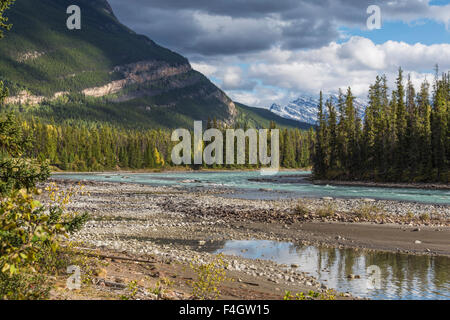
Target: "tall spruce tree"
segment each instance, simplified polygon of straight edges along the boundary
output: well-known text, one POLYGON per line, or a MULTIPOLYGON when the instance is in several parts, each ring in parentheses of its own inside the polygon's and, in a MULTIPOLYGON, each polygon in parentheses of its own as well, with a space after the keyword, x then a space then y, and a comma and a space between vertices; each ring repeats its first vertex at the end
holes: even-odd
POLYGON ((431 116, 432 108, 430 104, 430 99, 429 90, 430 86, 428 82, 424 81, 421 86, 420 92, 418 94, 416 100, 417 100, 418 114, 418 140, 420 156, 420 172, 421 176, 431 176, 432 172, 432 148, 431 139, 432 135, 431 126, 431 116))
POLYGON ((396 91, 396 96, 392 98, 396 100, 396 116, 395 120, 396 126, 396 134, 397 146, 395 152, 395 162, 397 166, 396 170, 396 174, 403 178, 404 170, 407 166, 407 162, 404 156, 406 155, 408 149, 407 130, 407 120, 405 98, 405 90, 403 81, 403 70, 399 67, 398 76, 396 83, 397 86, 396 91))
POLYGON ((432 119, 432 136, 433 158, 436 178, 441 181, 448 180, 448 161, 447 150, 448 142, 447 140, 449 135, 448 121, 449 89, 448 75, 443 75, 440 80, 436 74, 434 89, 432 119))
POLYGON ((323 94, 321 90, 320 95, 318 110, 318 123, 316 136, 315 153, 315 159, 314 163, 315 163, 314 169, 317 176, 322 177, 325 175, 327 167, 326 158, 326 152, 327 148, 326 143, 326 134, 327 126, 326 119, 324 111, 323 98, 323 94))
POLYGON ((328 136, 327 141, 329 144, 329 164, 328 164, 331 169, 335 168, 337 164, 338 154, 338 133, 337 114, 336 109, 331 100, 332 99, 327 99, 326 105, 328 112, 328 127, 327 134, 328 136))

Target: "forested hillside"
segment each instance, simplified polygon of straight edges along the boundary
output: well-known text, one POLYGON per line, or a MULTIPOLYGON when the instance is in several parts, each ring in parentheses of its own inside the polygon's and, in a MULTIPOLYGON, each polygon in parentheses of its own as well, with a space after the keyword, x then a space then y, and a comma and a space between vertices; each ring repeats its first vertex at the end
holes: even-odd
POLYGON ((394 181, 411 181, 420 182, 431 181, 450 182, 450 109, 450 73, 440 75, 436 68, 436 77, 432 84, 426 81, 417 90, 409 78, 405 81, 403 72, 400 68, 395 87, 390 94, 386 77, 377 77, 369 92, 369 102, 364 120, 358 117, 353 103, 354 99, 350 87, 345 95, 341 93, 337 106, 327 100, 324 105, 322 95, 319 110, 319 122, 314 160, 314 173, 317 178, 355 180, 394 181), (328 111, 329 116, 325 116, 325 107, 328 111))
POLYGON ((99 86, 120 78, 120 74, 113 71, 114 67, 140 61, 150 60, 164 62, 170 65, 181 65, 189 63, 186 58, 156 44, 147 38, 136 34, 118 21, 106 1, 96 0, 80 0, 75 3, 81 7, 82 17, 82 30, 68 30, 66 23, 67 16, 66 11, 73 1, 66 0, 19 0, 13 4, 7 15, 13 27, 5 36, 0 47, 0 74, 7 82, 13 96, 23 89, 29 90, 32 94, 50 97, 55 93, 64 91, 78 92, 85 88, 99 86))
POLYGON ((200 73, 192 69, 187 59, 180 55, 158 45, 146 37, 137 34, 120 23, 106 0, 82 0, 75 2, 81 8, 82 20, 81 30, 69 30, 66 25, 66 9, 74 3, 68 0, 21 0, 14 2, 7 15, 14 28, 5 33, 0 50, 0 78, 8 89, 10 95, 3 104, 17 109, 57 120, 78 119, 98 121, 124 119, 125 125, 141 118, 138 124, 151 129, 156 123, 169 128, 169 120, 173 120, 171 127, 186 125, 194 120, 206 120, 209 115, 231 124, 236 116, 235 104, 219 89, 200 73))
MULTIPOLYGON (((239 113, 234 103, 218 88, 200 73, 192 69, 187 59, 180 55, 158 45, 146 37, 137 34, 119 22, 106 0, 80 0, 75 3, 81 8, 82 20, 81 30, 70 30, 66 27, 67 7, 74 3, 68 0, 22 0, 14 2, 7 15, 14 28, 6 32, 0 48, 0 78, 9 90, 9 96, 0 107, 0 111, 14 111, 46 121, 51 120, 58 124, 80 122, 109 124, 123 128, 146 129, 192 127, 194 120, 202 120, 206 122, 208 118, 215 118, 232 126, 238 117, 241 125, 247 122, 249 126, 263 126, 264 119, 249 116, 250 112, 239 113)), ((279 124, 286 122, 280 117, 272 117, 279 124)), ((293 127, 302 127, 302 123, 289 123, 293 127)))

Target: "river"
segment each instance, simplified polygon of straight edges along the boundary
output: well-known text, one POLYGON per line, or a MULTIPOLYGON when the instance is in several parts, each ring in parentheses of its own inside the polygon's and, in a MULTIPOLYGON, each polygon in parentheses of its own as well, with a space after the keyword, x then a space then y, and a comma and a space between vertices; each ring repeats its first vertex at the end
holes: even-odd
MULTIPOLYGON (((319 198, 323 197, 346 198, 371 198, 381 200, 391 200, 415 202, 421 203, 450 205, 450 190, 435 190, 404 188, 393 188, 348 186, 314 185, 306 179, 297 184, 289 183, 257 182, 248 180, 261 178, 260 171, 229 171, 227 172, 181 172, 122 174, 55 174, 54 178, 65 178, 79 180, 86 180, 133 183, 172 186, 177 185, 185 187, 222 187, 237 190, 233 196, 238 197, 261 199, 295 198, 306 197, 319 198)), ((311 172, 301 171, 287 171, 278 173, 279 176, 298 175, 308 176, 311 172)))

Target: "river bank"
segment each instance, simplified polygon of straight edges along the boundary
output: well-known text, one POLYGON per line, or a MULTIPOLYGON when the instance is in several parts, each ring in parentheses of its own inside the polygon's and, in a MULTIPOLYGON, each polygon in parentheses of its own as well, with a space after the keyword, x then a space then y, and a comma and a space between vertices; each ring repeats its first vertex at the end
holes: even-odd
POLYGON ((450 190, 450 184, 438 183, 394 183, 382 182, 360 181, 350 181, 328 180, 314 180, 311 175, 306 176, 304 175, 297 175, 287 175, 263 178, 250 179, 250 181, 259 182, 285 183, 290 184, 295 184, 309 182, 316 185, 320 185, 362 187, 392 188, 420 189, 435 190, 450 190))
POLYGON ((376 187, 391 188, 404 188, 417 189, 440 190, 450 190, 450 184, 438 183, 386 183, 382 182, 358 181, 339 181, 317 180, 313 180, 312 182, 317 185, 326 185, 349 186, 376 187))
MULTIPOLYGON (((156 187, 146 185, 85 181, 85 189, 91 196, 76 198, 70 209, 86 210, 94 218, 73 239, 103 252, 112 251, 138 257, 148 255, 186 267, 195 258, 206 263, 214 258, 213 253, 230 240, 266 240, 289 243, 301 246, 317 246, 335 248, 351 248, 362 251, 381 250, 389 252, 434 256, 450 256, 450 206, 356 199, 316 199, 290 200, 236 200, 229 197, 230 190, 218 188, 202 188, 190 189, 178 187, 156 187)), ((299 266, 282 265, 269 260, 251 260, 233 256, 226 256, 226 260, 230 265, 229 269, 240 284, 253 283, 257 285, 248 286, 256 297, 262 297, 261 288, 265 288, 281 299, 286 290, 294 292, 307 292, 311 290, 323 293, 329 289, 326 284, 303 272, 299 266)), ((241 299, 252 297, 251 293, 245 291, 233 298, 241 299)), ((63 188, 71 186, 74 182, 56 180, 63 188)), ((273 299, 274 295, 266 297, 273 299)))

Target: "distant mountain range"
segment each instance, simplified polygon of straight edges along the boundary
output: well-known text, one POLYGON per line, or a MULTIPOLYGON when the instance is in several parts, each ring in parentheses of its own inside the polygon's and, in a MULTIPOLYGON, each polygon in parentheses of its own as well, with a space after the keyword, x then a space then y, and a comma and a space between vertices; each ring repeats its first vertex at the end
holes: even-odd
MULTIPOLYGON (((283 118, 297 121, 314 125, 317 123, 318 117, 317 118, 318 113, 319 97, 317 96, 306 95, 302 95, 295 100, 284 106, 275 103, 268 109, 273 113, 283 118)), ((365 103, 359 99, 355 99, 355 105, 361 118, 364 116, 365 107, 365 103)), ((324 105, 326 100, 330 98, 335 106, 337 106, 338 100, 338 96, 334 94, 329 95, 324 95, 324 105)))

